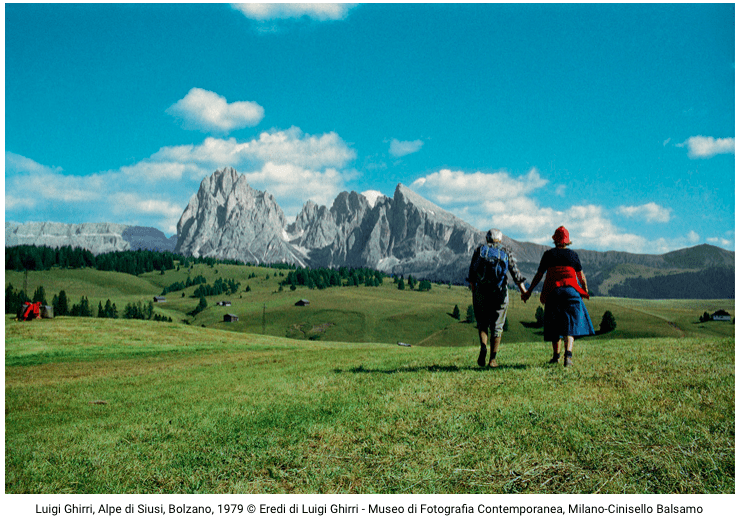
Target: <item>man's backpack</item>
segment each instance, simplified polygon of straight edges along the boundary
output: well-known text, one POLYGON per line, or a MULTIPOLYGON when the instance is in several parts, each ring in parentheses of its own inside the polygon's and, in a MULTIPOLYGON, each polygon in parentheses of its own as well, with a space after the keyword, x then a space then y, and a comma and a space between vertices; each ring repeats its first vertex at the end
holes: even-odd
POLYGON ((509 264, 509 257, 506 251, 496 246, 484 244, 479 247, 479 258, 477 262, 476 275, 477 273, 478 283, 490 288, 497 288, 502 289, 505 285, 509 264))

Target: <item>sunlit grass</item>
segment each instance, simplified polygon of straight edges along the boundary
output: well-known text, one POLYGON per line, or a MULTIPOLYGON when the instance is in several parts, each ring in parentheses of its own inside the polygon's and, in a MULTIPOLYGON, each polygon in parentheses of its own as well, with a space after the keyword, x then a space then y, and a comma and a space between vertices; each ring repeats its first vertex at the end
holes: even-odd
POLYGON ((479 492, 734 493, 734 344, 732 339, 644 339, 577 342, 573 368, 547 365, 551 350, 543 343, 510 343, 502 349, 499 369, 485 371, 476 366, 476 347, 425 347, 295 340, 217 331, 192 326, 123 320, 71 319, 18 323, 6 318, 6 492, 145 492, 434 493, 479 492))

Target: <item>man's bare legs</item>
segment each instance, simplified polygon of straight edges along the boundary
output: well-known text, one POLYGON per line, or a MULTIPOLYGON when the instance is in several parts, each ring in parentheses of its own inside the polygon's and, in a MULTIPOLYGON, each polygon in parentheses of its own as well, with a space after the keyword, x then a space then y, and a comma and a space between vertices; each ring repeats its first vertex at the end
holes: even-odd
POLYGON ((491 342, 490 359, 488 365, 489 367, 494 368, 498 366, 496 359, 497 353, 499 349, 500 343, 502 338, 499 336, 494 336, 491 338, 491 342))
MULTIPOLYGON (((478 364, 483 367, 486 363, 487 346, 488 338, 488 334, 486 330, 479 330, 480 346, 480 356, 479 354, 478 364)), ((499 349, 501 338, 500 336, 491 336, 490 355, 488 366, 493 368, 498 366, 496 360, 497 353, 499 349)))

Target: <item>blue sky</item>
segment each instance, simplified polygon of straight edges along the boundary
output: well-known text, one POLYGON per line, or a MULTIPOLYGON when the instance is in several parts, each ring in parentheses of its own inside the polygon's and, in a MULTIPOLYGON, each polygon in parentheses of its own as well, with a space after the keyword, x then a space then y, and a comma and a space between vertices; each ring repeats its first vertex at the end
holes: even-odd
POLYGON ((339 192, 376 190, 390 196, 399 182, 482 230, 497 226, 514 239, 548 244, 556 226, 567 225, 575 248, 661 253, 706 242, 734 251, 735 4, 327 4, 323 5, 137 4, 5 4, 5 218, 13 221, 108 222, 153 226, 172 236, 179 218, 203 178, 228 165, 245 174, 252 187, 273 193, 291 222, 307 198, 328 206, 339 192))

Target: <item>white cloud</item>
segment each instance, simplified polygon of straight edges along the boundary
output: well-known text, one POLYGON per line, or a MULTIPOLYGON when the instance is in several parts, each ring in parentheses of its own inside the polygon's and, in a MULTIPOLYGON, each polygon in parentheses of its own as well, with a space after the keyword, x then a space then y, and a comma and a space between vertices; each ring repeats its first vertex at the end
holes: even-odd
POLYGON ((424 144, 422 140, 406 141, 400 141, 396 139, 392 139, 389 150, 390 154, 395 157, 400 157, 417 152, 421 149, 424 144))
POLYGON ((712 237, 707 239, 708 243, 717 244, 726 249, 734 249, 734 240, 731 240, 723 238, 716 237, 712 237))
MULTIPOLYGON (((156 223, 159 228, 169 234, 174 233, 178 219, 203 178, 224 167, 230 166, 245 174, 248 183, 256 189, 269 192, 275 197, 289 219, 298 213, 306 200, 311 199, 320 204, 331 204, 335 196, 345 189, 346 182, 358 176, 355 170, 345 168, 356 155, 336 133, 309 136, 296 127, 287 130, 261 134, 258 138, 247 142, 209 137, 200 144, 164 148, 135 164, 104 172, 83 176, 64 175, 60 169, 48 167, 13 153, 6 152, 5 204, 8 210, 18 212, 19 221, 29 221, 35 210, 43 213, 45 209, 55 208, 55 220, 70 223, 108 221, 134 225, 156 223)), ((39 220, 48 219, 46 213, 39 220)))
POLYGON ((166 162, 168 161, 159 162, 148 160, 144 160, 133 165, 121 167, 118 171, 124 176, 132 180, 137 180, 142 183, 173 182, 181 181, 184 178, 188 179, 201 178, 204 171, 193 163, 166 162))
MULTIPOLYGON (((107 172, 83 176, 69 175, 62 173, 61 169, 48 167, 14 153, 6 152, 6 188, 5 201, 7 210, 14 211, 25 210, 21 215, 30 217, 18 221, 50 221, 49 210, 55 209, 54 220, 66 223, 101 222, 114 222, 126 224, 148 224, 154 216, 163 232, 174 233, 174 226, 186 205, 180 201, 186 196, 174 197, 173 192, 183 191, 183 184, 173 184, 171 179, 155 177, 156 166, 143 163, 146 167, 140 170, 137 165, 107 172), (157 200, 143 195, 155 193, 162 195, 157 200)), ((169 166, 165 165, 162 170, 167 171, 169 166)))
POLYGON ((10 210, 14 210, 24 208, 34 208, 36 201, 32 198, 27 198, 10 195, 6 195, 4 201, 5 209, 10 210))
POLYGON ((480 172, 468 173, 444 169, 417 180, 412 184, 412 188, 423 190, 439 203, 445 204, 468 201, 477 202, 501 202, 527 194, 547 184, 547 180, 542 179, 537 170, 533 169, 526 175, 515 178, 505 172, 484 173, 480 172))
POLYGON ((358 4, 328 3, 237 3, 231 5, 236 9, 243 13, 247 18, 259 21, 297 19, 305 16, 317 21, 331 21, 344 19, 348 14, 358 4))
POLYGON ((61 169, 44 166, 32 160, 10 152, 6 152, 6 201, 10 202, 12 206, 24 206, 28 207, 31 202, 36 202, 34 207, 43 208, 42 202, 46 200, 69 203, 89 202, 98 200, 99 196, 104 184, 103 179, 99 176, 82 177, 62 174, 61 169))
POLYGON ((688 151, 689 158, 710 158, 719 154, 734 154, 735 150, 735 138, 717 138, 701 136, 695 136, 689 138, 684 142, 678 145, 678 147, 687 147, 688 151))
POLYGON ((226 133, 233 130, 257 125, 264 118, 264 110, 261 106, 254 102, 243 101, 228 103, 225 98, 213 92, 198 88, 192 88, 186 96, 167 109, 166 112, 180 120, 184 129, 221 133, 226 133))
POLYGON ((177 232, 175 225, 182 214, 184 209, 183 205, 160 199, 153 199, 145 197, 137 193, 117 193, 110 196, 111 210, 114 214, 122 216, 131 215, 151 217, 156 217, 157 227, 165 233, 171 235, 177 232))
POLYGON ((320 205, 330 205, 334 199, 344 189, 345 175, 336 169, 327 169, 319 171, 305 169, 297 166, 288 164, 279 165, 268 162, 260 171, 244 173, 248 182, 253 186, 269 188, 269 192, 275 196, 285 214, 290 221, 296 215, 307 200, 311 200, 320 205))
POLYGON ((671 210, 662 207, 654 202, 651 202, 640 206, 620 206, 617 211, 619 214, 632 219, 641 219, 647 223, 666 223, 670 221, 671 214, 671 210))
POLYGON ((720 237, 710 237, 706 239, 706 242, 718 245, 723 248, 730 250, 734 250, 735 242, 735 234, 733 230, 731 230, 726 232, 724 236, 720 237))
POLYGON ((355 158, 355 154, 337 134, 333 132, 318 136, 304 134, 299 128, 293 127, 285 131, 265 132, 260 134, 259 138, 248 142, 238 142, 233 138, 225 140, 209 137, 200 145, 187 145, 163 148, 151 157, 153 161, 216 166, 232 166, 238 169, 254 169, 263 163, 270 162, 276 164, 291 164, 310 169, 319 169, 327 167, 342 167, 355 158))
MULTIPOLYGON (((481 230, 498 227, 507 235, 518 239, 544 245, 553 245, 552 236, 556 228, 562 225, 567 227, 575 249, 613 250, 643 253, 659 253, 694 245, 699 241, 694 232, 677 238, 650 240, 642 236, 625 231, 613 223, 611 217, 620 212, 631 214, 637 217, 661 221, 669 216, 670 211, 654 203, 634 208, 610 210, 598 205, 570 205, 560 208, 544 206, 535 198, 534 193, 548 183, 534 168, 527 175, 515 177, 506 172, 484 173, 468 173, 443 170, 418 179, 412 185, 412 189, 443 206, 448 210, 481 230)), ((567 201, 559 198, 554 200, 554 204, 567 201)))

